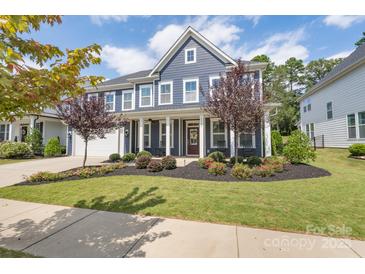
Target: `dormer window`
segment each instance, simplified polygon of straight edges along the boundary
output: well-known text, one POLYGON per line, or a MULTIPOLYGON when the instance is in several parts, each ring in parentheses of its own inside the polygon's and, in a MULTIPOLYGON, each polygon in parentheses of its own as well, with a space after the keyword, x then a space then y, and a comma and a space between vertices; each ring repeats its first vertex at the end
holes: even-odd
POLYGON ((188 49, 185 49, 185 64, 195 63, 196 61, 196 48, 192 48, 188 49))

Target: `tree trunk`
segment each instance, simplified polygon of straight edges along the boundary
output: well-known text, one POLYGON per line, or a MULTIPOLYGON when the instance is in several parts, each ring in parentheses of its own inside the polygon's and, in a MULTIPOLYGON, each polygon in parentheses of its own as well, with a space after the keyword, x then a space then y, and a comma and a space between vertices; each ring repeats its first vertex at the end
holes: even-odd
POLYGON ((238 163, 238 133, 239 132, 235 131, 235 138, 234 142, 235 150, 235 163, 238 163))
POLYGON ((88 140, 86 140, 85 143, 84 160, 83 158, 83 168, 85 168, 85 166, 87 158, 87 152, 88 140))

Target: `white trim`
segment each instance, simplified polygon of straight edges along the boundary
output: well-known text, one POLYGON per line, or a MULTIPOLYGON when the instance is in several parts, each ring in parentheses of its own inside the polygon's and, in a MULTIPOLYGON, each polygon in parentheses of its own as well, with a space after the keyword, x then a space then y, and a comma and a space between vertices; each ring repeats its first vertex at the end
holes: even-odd
POLYGON ((238 136, 238 141, 237 139, 238 144, 238 148, 247 149, 256 149, 256 137, 255 132, 251 132, 253 133, 240 133, 238 136), (241 146, 240 139, 241 134, 250 134, 252 138, 252 147, 249 147, 241 146))
POLYGON ((158 95, 158 105, 169 105, 173 104, 173 81, 161 81, 163 82, 159 82, 158 95), (170 102, 168 103, 161 103, 161 85, 170 85, 170 102))
POLYGON ((130 120, 129 123, 129 131, 128 135, 129 141, 129 145, 128 152, 131 153, 132 151, 132 120, 130 120))
POLYGON ((126 127, 122 126, 119 132, 120 134, 120 143, 119 141, 120 147, 120 155, 123 156, 125 155, 125 128, 126 127))
POLYGON ((183 79, 183 102, 184 104, 193 103, 198 103, 199 101, 199 78, 197 77, 195 78, 187 78, 183 79), (194 101, 186 101, 186 83, 189 82, 193 82, 195 81, 196 83, 196 100, 194 101))
POLYGON ((206 140, 205 136, 206 128, 205 118, 203 114, 200 114, 199 121, 199 155, 201 158, 205 157, 205 153, 206 149, 205 150, 206 144, 206 140))
POLYGON ((271 132, 270 115, 269 110, 266 110, 264 113, 264 128, 265 146, 265 157, 269 157, 272 156, 271 137, 271 132))
POLYGON ((6 123, 0 123, 0 127, 2 125, 4 125, 5 130, 4 131, 4 140, 2 141, 11 141, 11 133, 12 127, 11 125, 13 124, 9 123, 5 122, 6 123), (6 138, 6 135, 8 135, 8 138, 6 138), (9 125, 9 129, 8 127, 9 125))
POLYGON ((113 108, 111 109, 107 109, 108 112, 114 112, 115 110, 116 94, 116 92, 115 91, 111 91, 109 92, 105 92, 104 95, 104 100, 105 106, 107 105, 106 101, 106 97, 109 95, 113 95, 113 108))
MULTIPOLYGON (((166 146, 161 146, 162 138, 162 124, 166 124, 166 120, 159 120, 159 148, 166 148, 166 146)), ((170 145, 170 148, 174 148, 174 119, 170 119, 170 125, 172 133, 171 135, 172 141, 170 145)), ((167 134, 167 130, 165 133, 165 138, 167 134)))
POLYGON ((181 156, 181 138, 182 140, 181 135, 181 118, 179 118, 178 121, 178 155, 181 156))
POLYGON ((87 100, 90 100, 90 98, 95 97, 95 98, 99 98, 99 94, 96 92, 92 92, 94 93, 88 93, 87 96, 87 100))
POLYGON ((121 110, 124 111, 130 111, 135 109, 135 91, 133 90, 123 90, 122 93, 122 100, 121 104, 122 102, 121 110), (131 105, 131 109, 125 109, 124 106, 124 94, 126 93, 130 93, 132 94, 131 105))
POLYGON ((209 92, 210 96, 212 96, 213 80, 219 79, 220 81, 220 76, 218 75, 210 75, 209 78, 209 92))
POLYGON ((217 135, 222 135, 224 134, 225 142, 225 146, 223 147, 214 146, 213 143, 213 123, 216 122, 222 122, 222 123, 224 122, 220 120, 222 119, 216 118, 211 118, 210 121, 210 147, 213 148, 226 148, 228 147, 227 141, 228 143, 227 136, 227 127, 224 123, 224 133, 215 133, 217 135))
POLYGON ((185 59, 185 64, 189 64, 196 63, 197 58, 196 53, 196 48, 186 48, 185 51, 185 56, 184 61, 185 59), (193 51, 194 56, 194 60, 193 61, 189 61, 187 60, 188 56, 188 52, 191 51, 193 51))
MULTIPOLYGON (((138 135, 139 141, 137 144, 139 145, 135 148, 140 148, 140 143, 142 140, 143 147, 142 145, 143 149, 141 150, 144 150, 144 148, 151 148, 151 121, 145 121, 144 118, 140 118, 138 122, 137 120, 137 127, 135 127, 139 129, 138 135), (146 125, 146 123, 149 127, 149 131, 148 135, 149 139, 149 143, 148 146, 144 146, 144 136, 145 138, 144 129, 144 125, 146 125), (144 124, 142 128, 142 133, 144 134, 141 134, 141 131, 140 122, 142 120, 144 124), (140 137, 143 136, 142 138, 140 137)), ((138 150, 141 151, 140 149, 138 150)))
MULTIPOLYGON (((145 84, 143 85, 139 85, 139 106, 140 108, 151 107, 153 106, 152 101, 153 103, 152 87, 154 85, 150 84, 145 84), (147 86, 150 90, 150 94, 149 98, 150 100, 150 104, 148 105, 142 105, 142 99, 141 88, 146 88, 147 86)), ((142 97, 146 97, 148 96, 144 96, 142 97)))
POLYGON ((329 121, 333 120, 334 118, 333 103, 332 99, 331 101, 326 102, 326 120, 329 121), (328 103, 331 103, 331 106, 332 118, 329 119, 328 116, 328 111, 327 107, 328 103))
POLYGON ((353 140, 357 139, 358 134, 357 129, 357 119, 356 115, 357 117, 356 113, 349 113, 347 114, 346 115, 346 123, 347 139, 349 140, 353 140), (348 128, 349 130, 348 117, 350 115, 354 115, 355 117, 355 135, 354 139, 352 136, 350 139, 349 135, 349 131, 348 128))
MULTIPOLYGON (((200 154, 188 154, 188 128, 191 127, 198 127, 199 129, 199 120, 190 120, 185 122, 185 155, 188 156, 197 156, 200 154), (188 125, 191 124, 196 124, 198 125, 190 126, 188 125)), ((200 147, 200 144, 199 145, 200 147)))
POLYGON ((361 137, 360 134, 360 126, 363 126, 365 125, 365 124, 362 124, 360 125, 359 114, 365 112, 365 111, 361 111, 357 112, 357 131, 358 135, 357 136, 359 140, 364 140, 365 138, 365 137, 361 137))

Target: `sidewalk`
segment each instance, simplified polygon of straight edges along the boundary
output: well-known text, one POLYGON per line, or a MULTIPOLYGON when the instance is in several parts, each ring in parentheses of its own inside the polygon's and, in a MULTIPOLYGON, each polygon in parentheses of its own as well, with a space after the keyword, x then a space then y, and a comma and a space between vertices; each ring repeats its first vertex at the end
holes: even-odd
POLYGON ((15 201, 0 198, 0 246, 10 249, 23 251, 36 255, 46 257, 365 257, 365 241, 346 240, 292 233, 281 232, 237 226, 206 223, 151 217, 142 217, 134 215, 93 210, 15 201))

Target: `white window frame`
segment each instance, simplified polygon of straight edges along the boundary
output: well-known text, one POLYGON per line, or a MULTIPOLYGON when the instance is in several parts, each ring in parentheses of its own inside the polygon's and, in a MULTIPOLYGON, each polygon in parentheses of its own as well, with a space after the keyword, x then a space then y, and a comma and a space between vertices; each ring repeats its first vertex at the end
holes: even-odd
POLYGON ((334 113, 333 108, 333 101, 329 101, 329 102, 326 102, 326 120, 329 120, 327 121, 332 120, 333 120, 334 113), (330 102, 331 103, 331 106, 332 118, 328 118, 328 111, 329 113, 327 106, 330 102))
POLYGON ((221 133, 213 133, 213 123, 216 122, 222 122, 221 119, 217 118, 211 118, 210 121, 210 147, 213 148, 227 148, 228 146, 227 129, 226 125, 224 123, 224 130, 225 146, 223 147, 214 146, 213 143, 213 135, 224 135, 221 133))
POLYGON ((256 147, 256 137, 255 132, 251 132, 253 133, 243 133, 244 134, 251 134, 252 138, 252 147, 249 147, 241 146, 240 141, 240 136, 242 133, 240 133, 238 137, 238 140, 237 141, 239 145, 238 144, 238 148, 239 148, 255 149, 256 147))
POLYGON ((346 115, 346 125, 347 137, 350 141, 351 140, 357 139, 358 135, 357 118, 358 120, 357 113, 349 113, 347 114, 346 115), (355 125, 350 127, 355 127, 355 137, 350 137, 349 134, 349 129, 348 131, 349 127, 348 118, 349 115, 354 115, 355 119, 355 125))
POLYGON ((99 98, 99 94, 95 92, 91 93, 88 93, 87 96, 87 100, 89 100, 93 97, 97 98, 98 99, 99 98))
POLYGON ((365 137, 361 137, 360 134, 360 126, 365 126, 365 124, 360 124, 359 114, 365 112, 365 111, 359 111, 361 112, 357 112, 357 121, 355 116, 355 122, 357 122, 357 132, 358 136, 357 134, 358 139, 362 139, 361 140, 365 139, 365 137))
POLYGON ((169 105, 173 104, 173 81, 162 81, 164 82, 159 82, 159 87, 158 94, 159 92, 158 99, 158 105, 169 105), (168 103, 161 103, 161 85, 170 85, 170 102, 168 103))
MULTIPOLYGON (((139 86, 139 107, 141 108, 148 107, 152 107, 153 105, 153 93, 152 84, 144 84, 139 86), (146 88, 146 87, 150 88, 150 97, 149 95, 150 100, 150 104, 148 105, 142 105, 142 92, 142 88, 146 88)), ((147 97, 148 96, 143 96, 143 97, 147 97)))
POLYGON ((310 135, 310 139, 314 138, 315 136, 315 123, 310 123, 309 125, 310 135), (313 132, 312 129, 312 124, 313 126, 313 132))
POLYGON ((198 103, 199 101, 199 78, 185 78, 187 79, 183 79, 183 102, 184 104, 193 103, 198 103), (194 101, 186 101, 186 83, 188 82, 192 82, 195 81, 196 83, 196 100, 194 101))
POLYGON ((9 139, 11 134, 10 133, 11 129, 12 130, 9 123, 1 123, 0 126, 4 125, 5 129, 4 134, 4 140, 2 141, 10 141, 9 139))
POLYGON ((107 105, 106 100, 107 95, 113 95, 113 108, 111 109, 107 109, 108 112, 114 112, 115 110, 116 94, 116 92, 114 91, 110 92, 105 92, 104 95, 104 102, 105 106, 107 105))
POLYGON ((209 77, 209 90, 210 96, 212 96, 213 80, 217 80, 216 79, 220 80, 220 76, 218 75, 212 75, 210 76, 209 77))
MULTIPOLYGON (((151 121, 146 121, 145 120, 144 125, 148 125, 149 129, 148 139, 149 141, 147 142, 149 142, 148 146, 144 146, 144 148, 151 148, 151 121)), ((138 131, 139 127, 139 121, 137 121, 136 124, 136 132, 138 132, 138 135, 139 133, 138 131)), ((137 140, 136 147, 139 148, 139 143, 137 140)), ((148 135, 144 134, 143 141, 144 143, 144 137, 148 135)), ((144 129, 143 127, 143 131, 144 133, 144 129)))
MULTIPOLYGON (((170 121, 170 128, 172 132, 171 133, 171 137, 170 148, 174 148, 174 121, 172 118, 170 121)), ((162 124, 166 124, 166 120, 160 120, 159 123, 159 148, 165 148, 166 146, 165 147, 161 146, 162 138, 162 124)), ((165 135, 166 137, 166 133, 165 131, 165 135)))
POLYGON ((122 93, 122 105, 121 107, 122 111, 130 111, 135 109, 135 91, 133 90, 123 90, 122 93), (132 98, 131 102, 132 104, 131 109, 128 109, 124 108, 124 94, 126 93, 130 93, 132 94, 132 98))
POLYGON ((196 53, 196 48, 189 48, 185 49, 185 64, 189 64, 196 63, 197 58, 196 53), (187 60, 188 54, 189 51, 193 51, 194 53, 194 59, 193 61, 189 61, 187 60))

